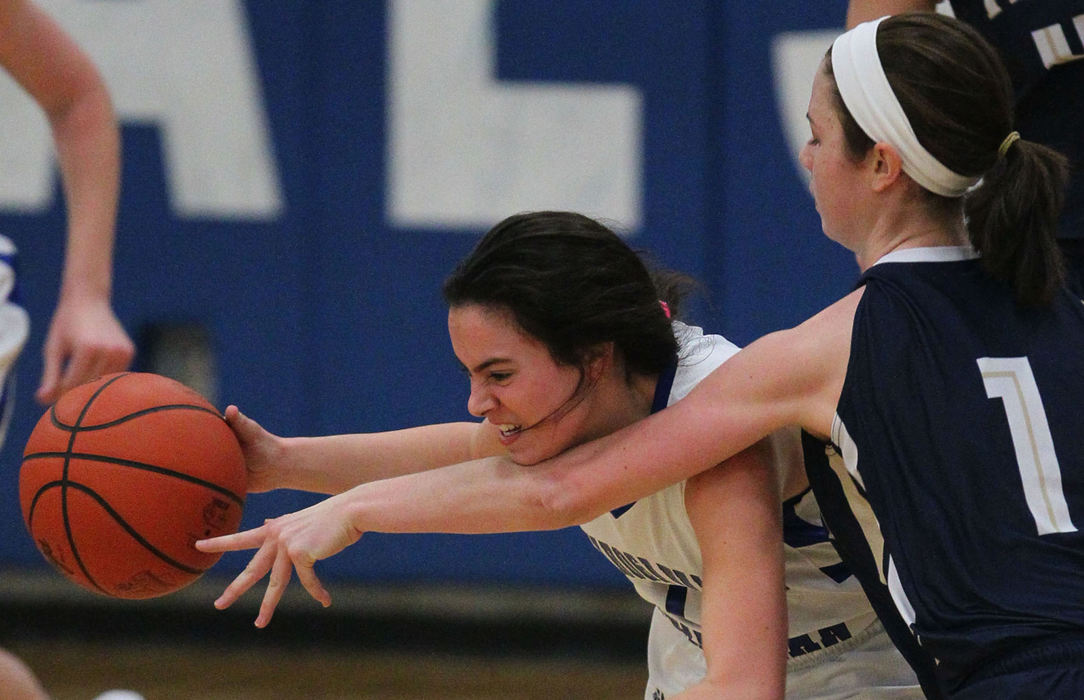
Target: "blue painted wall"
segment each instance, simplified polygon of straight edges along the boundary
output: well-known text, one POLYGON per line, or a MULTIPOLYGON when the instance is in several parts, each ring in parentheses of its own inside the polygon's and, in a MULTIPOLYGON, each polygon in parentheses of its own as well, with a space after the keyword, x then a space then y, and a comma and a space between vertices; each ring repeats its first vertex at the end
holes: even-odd
MULTIPOLYGON (((116 309, 133 336, 151 324, 198 323, 208 330, 217 359, 219 404, 236 403, 271 430, 288 435, 371 431, 466 417, 466 388, 447 340, 439 283, 488 225, 520 209, 569 206, 616 221, 629 231, 631 244, 704 281, 710 293, 693 320, 740 343, 801 320, 847 290, 856 273, 848 254, 824 239, 787 133, 803 121, 807 94, 786 93, 787 74, 809 74, 843 20, 845 2, 812 3, 790 0, 768 3, 571 0, 401 0, 384 3, 371 0, 183 0, 119 3, 52 0, 44 4, 90 49, 107 74, 124 128, 124 183, 117 229, 116 309), (415 36, 438 36, 449 10, 473 9, 482 19, 447 43, 468 54, 480 44, 493 48, 486 88, 456 109, 477 109, 478 126, 500 132, 495 159, 483 160, 442 120, 421 141, 454 157, 448 184, 474 183, 481 214, 414 215, 391 205, 397 186, 391 161, 407 157, 392 144, 392 131, 404 128, 391 108, 395 76, 425 70, 424 59, 396 58, 394 35, 397 16, 415 36), (234 33, 200 30, 253 62, 248 91, 198 75, 158 85, 191 98, 165 102, 174 117, 200 101, 199 91, 237 90, 212 120, 238 119, 230 105, 254 109, 269 157, 218 182, 213 155, 229 154, 233 141, 212 144, 197 165, 209 171, 186 186, 198 197, 225 193, 218 207, 186 205, 176 176, 178 144, 166 116, 146 113, 131 83, 132 55, 119 55, 116 21, 88 22, 97 13, 128 13, 123 20, 168 39, 183 22, 198 23, 210 8, 235 12, 234 33), (626 138, 613 148, 545 167, 531 164, 531 89, 571 88, 562 133, 574 133, 581 118, 576 96, 616 87, 631 118, 612 127, 626 138), (486 183, 527 178, 554 183, 587 171, 579 200, 486 194, 486 183), (277 203, 245 207, 247 174, 260 170, 277 190, 277 203), (514 105, 494 118, 484 102, 506 91, 527 106, 519 117, 514 105), (606 190, 619 174, 630 183, 631 201, 606 190)), ((373 535, 321 566, 326 576, 379 582, 444 581, 610 587, 625 581, 575 530, 483 537, 373 535)), ((16 486, 21 447, 42 410, 31 397, 41 369, 40 348, 56 294, 64 216, 58 193, 51 188, 44 204, 23 202, 16 193, 0 203, 0 230, 18 243, 22 255, 21 285, 35 327, 19 368, 20 402, 0 459, 0 566, 45 567, 21 523, 16 486)), ((278 493, 250 497, 246 526, 314 501, 306 494, 278 493)), ((187 63, 150 40, 131 48, 153 71, 187 63)), ((431 108, 437 116, 468 87, 433 85, 431 108)), ((227 556, 216 570, 236 571, 245 559, 227 556)), ((15 126, 0 139, 25 138, 15 126)), ((0 98, 0 116, 12 101, 0 98)))

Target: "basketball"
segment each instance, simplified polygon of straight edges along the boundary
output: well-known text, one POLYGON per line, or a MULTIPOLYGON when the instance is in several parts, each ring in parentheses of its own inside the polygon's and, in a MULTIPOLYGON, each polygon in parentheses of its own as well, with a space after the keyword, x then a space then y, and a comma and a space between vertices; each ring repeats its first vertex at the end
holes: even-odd
POLYGON ((236 532, 240 523, 246 490, 246 474, 241 447, 220 413, 204 397, 179 382, 157 374, 128 372, 109 375, 67 391, 40 419, 27 442, 20 469, 19 488, 23 519, 36 545, 47 560, 70 580, 98 594, 139 600, 168 594, 193 582, 221 556, 195 550, 195 540, 236 532))

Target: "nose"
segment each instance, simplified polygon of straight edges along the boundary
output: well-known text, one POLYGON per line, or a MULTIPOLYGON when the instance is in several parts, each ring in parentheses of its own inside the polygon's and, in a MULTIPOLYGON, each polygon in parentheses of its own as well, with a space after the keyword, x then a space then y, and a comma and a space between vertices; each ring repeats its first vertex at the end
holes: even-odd
POLYGON ((811 146, 807 142, 801 149, 799 153, 799 161, 803 168, 811 172, 812 165, 810 151, 811 146))
POLYGON ((496 406, 496 400, 485 386, 479 384, 472 380, 470 393, 468 398, 467 407, 472 416, 483 417, 496 406))

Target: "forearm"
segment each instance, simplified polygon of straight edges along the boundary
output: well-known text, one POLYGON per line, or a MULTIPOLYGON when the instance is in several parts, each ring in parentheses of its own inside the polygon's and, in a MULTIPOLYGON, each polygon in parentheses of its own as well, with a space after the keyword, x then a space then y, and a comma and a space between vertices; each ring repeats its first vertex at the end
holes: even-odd
POLYGON ((585 522, 591 518, 580 511, 556 511, 546 497, 550 485, 546 476, 503 457, 491 457, 362 485, 340 495, 351 523, 358 532, 477 534, 556 529, 585 522))
MULTIPOLYGON (((642 498, 679 479, 660 468, 626 479, 619 478, 629 461, 619 433, 582 445, 540 465, 520 466, 503 456, 480 459, 364 484, 340 495, 340 502, 357 532, 415 533, 426 532, 473 534, 556 529, 585 523, 605 512, 642 498), (588 465, 598 465, 598 469, 584 468, 588 465)), ((647 430, 648 444, 659 447, 663 455, 665 442, 652 438, 653 431, 647 430)))
POLYGON ((472 459, 472 439, 479 428, 478 423, 461 422, 423 426, 388 432, 292 438, 280 438, 279 453, 272 459, 277 466, 276 487, 332 494, 340 493, 361 484, 393 478, 472 459))
POLYGON ((57 154, 68 215, 68 227, 61 295, 71 295, 109 302, 112 290, 114 233, 120 174, 120 141, 108 95, 100 82, 91 82, 72 98, 49 113, 57 154))

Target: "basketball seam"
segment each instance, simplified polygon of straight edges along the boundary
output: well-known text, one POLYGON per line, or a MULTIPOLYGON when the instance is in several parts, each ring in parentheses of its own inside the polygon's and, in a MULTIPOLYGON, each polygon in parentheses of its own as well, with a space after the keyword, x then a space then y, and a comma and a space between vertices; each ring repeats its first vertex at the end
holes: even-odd
MULTIPOLYGON (((68 476, 70 464, 70 454, 72 453, 75 439, 78 433, 76 429, 89 410, 96 398, 108 387, 127 374, 121 374, 106 382, 93 393, 83 406, 70 434, 66 454, 64 458, 61 479, 61 514, 65 532, 74 560, 89 582, 101 592, 109 594, 91 575, 87 567, 82 560, 75 542, 71 524, 68 513, 68 489, 70 485, 68 476)), ((55 413, 55 403, 51 411, 55 413)))
POLYGON ((211 489, 234 501, 239 505, 244 505, 244 499, 231 491, 217 484, 186 474, 155 465, 148 464, 136 461, 90 453, 64 452, 39 452, 24 455, 23 461, 36 459, 57 458, 68 458, 113 464, 172 477, 211 489))
POLYGON ((194 574, 200 574, 207 570, 192 567, 177 561, 158 549, 141 535, 114 509, 110 506, 109 502, 94 490, 78 482, 70 482, 55 480, 43 485, 36 493, 31 506, 30 512, 32 517, 34 508, 40 496, 52 488, 60 487, 64 488, 69 487, 82 492, 94 499, 123 529, 145 548, 165 562, 187 573, 194 574))
POLYGON ((62 422, 56 415, 54 406, 50 413, 50 420, 55 427, 67 432, 79 432, 99 430, 115 426, 145 415, 161 411, 172 410, 192 410, 201 411, 222 418, 221 414, 216 410, 203 406, 192 404, 165 404, 133 412, 106 423, 87 425, 76 424, 70 425, 62 422))

